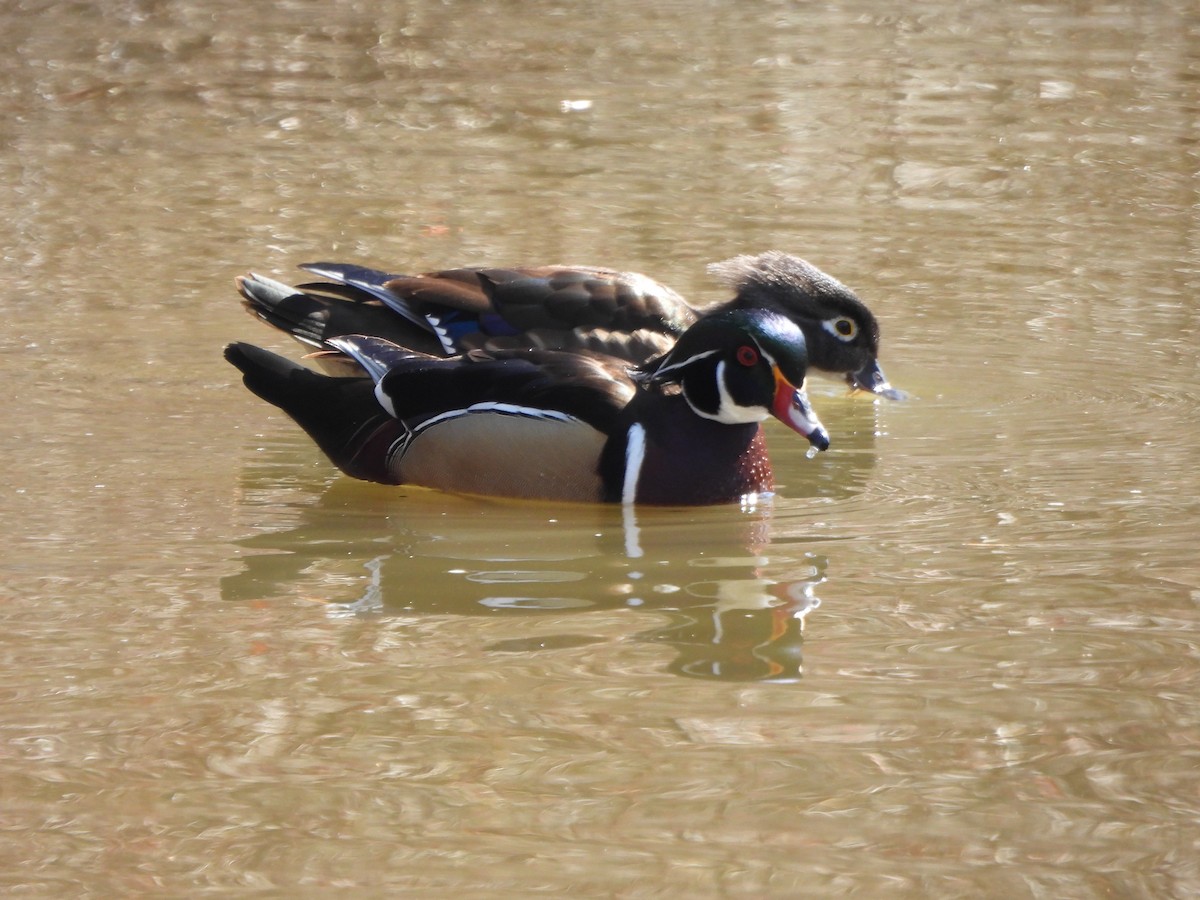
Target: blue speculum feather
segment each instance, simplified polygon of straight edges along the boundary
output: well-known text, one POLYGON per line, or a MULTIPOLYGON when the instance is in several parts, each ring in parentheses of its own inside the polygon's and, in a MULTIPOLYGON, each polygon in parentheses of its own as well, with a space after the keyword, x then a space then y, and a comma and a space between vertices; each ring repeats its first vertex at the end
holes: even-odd
POLYGON ((466 336, 481 332, 489 336, 508 336, 520 334, 520 330, 514 327, 497 314, 491 313, 479 314, 448 310, 429 317, 430 321, 443 331, 456 346, 466 336))
POLYGON ((490 313, 486 313, 478 318, 479 323, 481 330, 490 335, 497 336, 510 336, 520 334, 520 329, 515 327, 498 314, 490 313))

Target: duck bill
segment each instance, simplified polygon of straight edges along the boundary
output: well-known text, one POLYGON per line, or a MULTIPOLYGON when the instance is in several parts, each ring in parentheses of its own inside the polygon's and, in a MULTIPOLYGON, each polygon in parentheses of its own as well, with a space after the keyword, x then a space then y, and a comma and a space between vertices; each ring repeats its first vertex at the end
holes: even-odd
POLYGON ((847 373, 846 380, 853 391, 864 391, 893 400, 904 400, 908 397, 907 393, 891 386, 876 360, 873 358, 858 371, 847 373))
POLYGON ((830 442, 829 435, 813 410, 803 386, 797 388, 776 371, 776 389, 771 411, 773 415, 793 430, 806 437, 813 446, 821 451, 828 449, 830 442))

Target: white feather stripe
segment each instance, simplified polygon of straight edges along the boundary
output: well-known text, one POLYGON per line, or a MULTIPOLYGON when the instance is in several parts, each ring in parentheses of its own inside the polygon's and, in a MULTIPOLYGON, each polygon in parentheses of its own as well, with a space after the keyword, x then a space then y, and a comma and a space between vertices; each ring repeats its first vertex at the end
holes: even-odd
MULTIPOLYGON (((495 401, 485 401, 463 408, 446 411, 422 421, 413 428, 405 424, 405 434, 389 449, 389 457, 402 457, 417 436, 433 426, 476 413, 488 413, 540 420, 568 423, 583 422, 580 419, 559 411, 527 407, 495 401)), ((376 397, 385 410, 394 418, 399 418, 389 397, 380 390, 381 385, 377 384, 375 390, 376 397)))
MULTIPOLYGON (((484 401, 464 408, 449 410, 424 420, 415 429, 415 434, 447 420, 474 413, 493 413, 511 415, 528 418, 566 422, 578 422, 582 420, 561 411, 534 408, 494 401, 484 401)), ((376 393, 385 409, 395 418, 395 413, 390 400, 386 399, 386 395, 381 395, 377 388, 376 393)))
POLYGON ((631 504, 636 501, 638 481, 645 457, 646 443, 645 428, 639 424, 634 424, 629 429, 626 436, 625 468, 622 486, 622 504, 631 504))
POLYGON ((449 355, 455 354, 457 350, 451 337, 448 330, 441 323, 440 318, 434 315, 427 315, 426 318, 427 323, 441 344, 444 352, 449 355))
POLYGON ((396 414, 394 406, 388 394, 382 390, 382 382, 377 381, 374 388, 374 393, 377 400, 386 412, 394 418, 398 418, 396 414))

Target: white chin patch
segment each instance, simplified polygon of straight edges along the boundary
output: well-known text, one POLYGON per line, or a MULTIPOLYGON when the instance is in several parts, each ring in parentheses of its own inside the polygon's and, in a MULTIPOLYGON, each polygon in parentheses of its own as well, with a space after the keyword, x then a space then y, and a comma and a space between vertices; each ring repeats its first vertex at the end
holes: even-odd
MULTIPOLYGON (((747 424, 761 422, 770 417, 770 411, 761 406, 739 406, 731 397, 725 385, 725 362, 721 360, 716 369, 716 377, 720 400, 718 409, 715 414, 702 411, 689 401, 694 412, 701 417, 725 424, 747 424)), ((684 395, 687 399, 687 393, 685 388, 684 395)))

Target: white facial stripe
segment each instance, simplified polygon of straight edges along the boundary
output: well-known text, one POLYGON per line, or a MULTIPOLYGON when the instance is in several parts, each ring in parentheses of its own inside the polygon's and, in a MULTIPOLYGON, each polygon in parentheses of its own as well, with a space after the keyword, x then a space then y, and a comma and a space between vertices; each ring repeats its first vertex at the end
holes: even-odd
POLYGON ((638 481, 645 457, 646 442, 645 429, 639 424, 634 423, 627 432, 626 439, 625 468, 622 489, 622 504, 631 504, 636 501, 638 481))
POLYGON ((710 350, 702 353, 693 355, 685 359, 660 368, 654 373, 655 377, 678 368, 684 367, 698 360, 703 359, 716 354, 718 350, 710 350))

